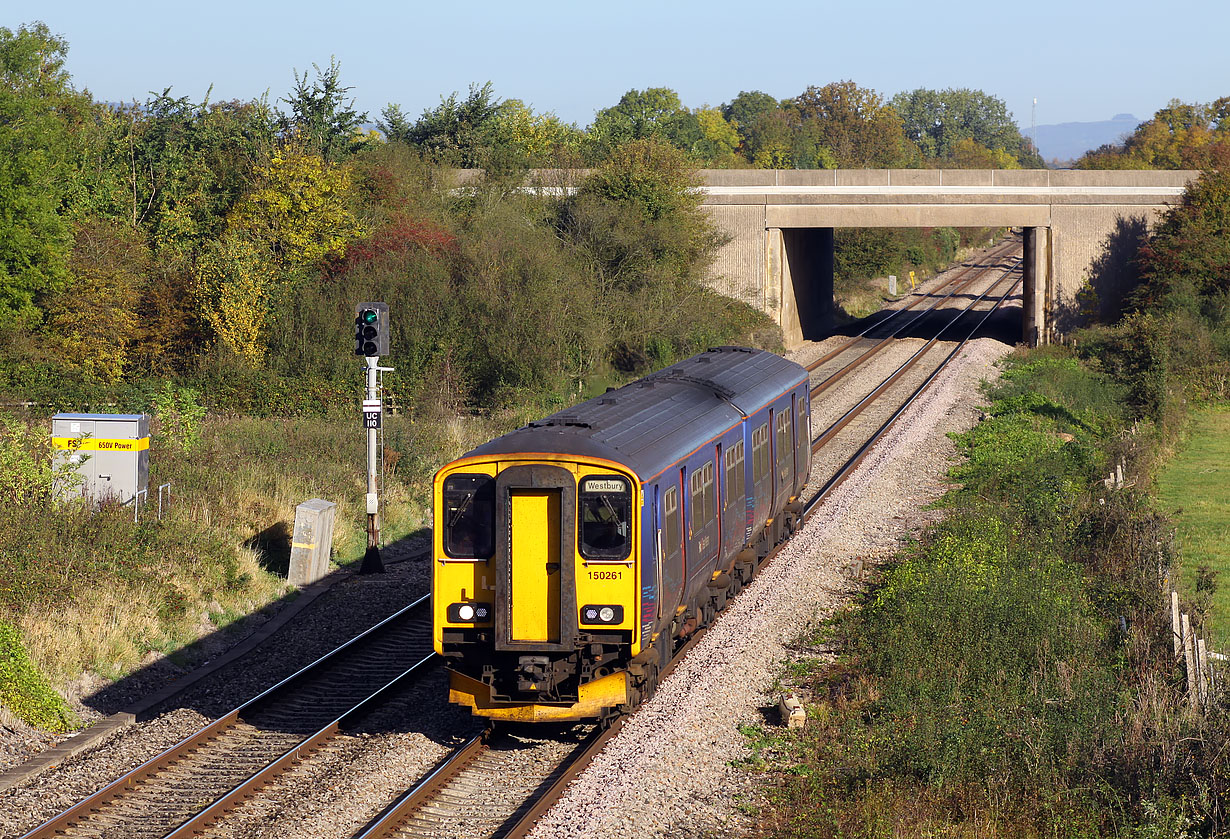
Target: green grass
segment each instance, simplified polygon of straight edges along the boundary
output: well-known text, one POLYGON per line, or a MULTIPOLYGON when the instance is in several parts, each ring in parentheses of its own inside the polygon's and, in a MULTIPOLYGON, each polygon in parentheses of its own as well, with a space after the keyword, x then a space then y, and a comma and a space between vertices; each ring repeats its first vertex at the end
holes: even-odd
POLYGON ((1222 406, 1196 414, 1179 453, 1159 475, 1158 494, 1165 510, 1177 513, 1181 563, 1179 586, 1185 599, 1199 603, 1207 599, 1209 607, 1209 623, 1205 628, 1211 646, 1219 650, 1230 647, 1230 530, 1230 406, 1222 406), (1207 582, 1201 582, 1201 569, 1206 567, 1215 572, 1218 585, 1211 593, 1207 582))

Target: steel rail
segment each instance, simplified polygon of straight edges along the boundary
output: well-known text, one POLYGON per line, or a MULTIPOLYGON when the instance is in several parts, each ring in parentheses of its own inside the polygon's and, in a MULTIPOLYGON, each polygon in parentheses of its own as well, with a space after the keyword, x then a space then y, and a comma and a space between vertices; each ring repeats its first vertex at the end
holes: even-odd
MULTIPOLYGON (((435 800, 437 796, 465 773, 489 747, 490 728, 461 746, 437 765, 432 771, 390 805, 352 839, 389 839, 395 836, 414 814, 435 800)), ((610 740, 622 729, 628 717, 620 716, 603 730, 597 730, 566 757, 548 775, 550 785, 535 792, 513 810, 512 814, 492 836, 501 839, 522 839, 554 804, 569 784, 587 768, 610 740)), ((703 637, 707 630, 707 626, 695 631, 676 652, 659 675, 659 683, 667 677, 703 637)))
POLYGON ((1011 267, 984 292, 964 309, 960 311, 920 348, 901 364, 884 380, 816 438, 812 443, 813 455, 858 416, 886 390, 914 366, 918 360, 938 342, 943 334, 962 318, 971 312, 976 305, 992 293, 997 286, 1009 279, 1021 263, 1019 259, 1017 264, 1011 267))
MULTIPOLYGON (((901 324, 891 333, 863 352, 860 356, 832 374, 810 390, 809 395, 814 398, 835 385, 847 375, 857 369, 866 361, 892 344, 901 333, 924 317, 936 311, 955 295, 989 272, 1002 266, 985 266, 981 272, 970 278, 964 283, 933 303, 929 308, 913 313, 913 317, 901 324)), ((1022 258, 1018 258, 1016 264, 1010 267, 1010 271, 1020 264, 1022 258)), ((808 366, 809 373, 816 367, 808 366)), ((981 300, 985 293, 973 302, 981 300)), ((845 347, 853 346, 854 341, 845 347)))
POLYGON ((905 401, 845 463, 804 506, 803 514, 805 518, 810 516, 821 501, 847 478, 850 474, 862 461, 876 444, 947 366, 960 350, 969 342, 982 326, 1016 290, 1023 283, 1023 278, 1017 280, 1005 295, 1004 293, 968 333, 945 357, 941 362, 911 394, 905 401))
POLYGON ((406 682, 419 676, 422 669, 438 657, 434 652, 413 665, 340 716, 330 722, 245 781, 230 790, 212 804, 166 835, 164 839, 180 839, 184 837, 201 835, 215 822, 297 763, 308 758, 325 744, 336 737, 348 726, 379 706, 389 695, 404 687, 406 682))
POLYGON ((104 787, 95 793, 23 835, 20 839, 48 839, 62 835, 76 825, 87 821, 110 803, 119 800, 124 794, 157 777, 159 773, 181 761, 185 756, 205 749, 242 723, 243 717, 269 705, 283 694, 291 693, 298 684, 309 679, 361 644, 370 640, 410 618, 413 612, 430 601, 430 595, 425 595, 417 600, 280 681, 225 715, 220 717, 104 787))
MULTIPOLYGON (((354 839, 388 839, 395 836, 413 815, 434 800, 469 768, 489 746, 484 732, 460 747, 365 827, 354 839)), ((580 745, 552 772, 557 776, 549 787, 538 791, 516 808, 512 817, 492 835, 501 839, 524 839, 538 821, 562 796, 568 785, 585 771, 609 741, 622 729, 627 717, 619 717, 608 727, 580 745)), ((981 294, 940 329, 923 350, 914 355, 919 359, 939 338, 1016 271, 1022 261, 1018 259, 981 294)), ((664 680, 707 633, 712 623, 695 631, 673 656, 658 678, 664 680)), ((971 333, 975 332, 1019 284, 1019 279, 983 318, 971 333)), ((758 566, 758 570, 772 562, 787 543, 774 547, 758 566)), ((860 451, 866 451, 888 429, 886 423, 860 451)), ((899 368, 885 385, 876 389, 877 396, 905 372, 899 368)), ((807 504, 803 517, 810 516, 821 495, 807 504)), ((827 493, 836 483, 830 481, 822 492, 827 493)), ((914 395, 895 415, 900 414, 914 399, 914 395)), ((928 377, 927 384, 933 379, 938 370, 928 377)), ((846 475, 852 466, 844 467, 846 475)))
POLYGON ((486 751, 491 731, 489 727, 473 737, 440 762, 414 786, 391 804, 359 833, 355 835, 355 839, 370 839, 393 836, 410 816, 431 801, 441 791, 445 789, 486 751))
MULTIPOLYGON (((833 349, 806 365, 807 372, 813 372, 826 362, 848 350, 870 333, 892 322, 896 317, 909 311, 931 297, 948 288, 955 285, 939 302, 947 300, 980 277, 979 271, 987 271, 999 267, 998 265, 984 265, 972 264, 962 266, 961 273, 951 278, 932 292, 915 292, 910 295, 918 298, 904 307, 892 310, 888 316, 871 325, 842 345, 833 349)), ((1009 241, 997 246, 987 253, 984 258, 998 260, 1009 253, 1017 247, 1016 241, 1009 241)), ((914 316, 908 323, 913 323, 919 315, 914 316)))

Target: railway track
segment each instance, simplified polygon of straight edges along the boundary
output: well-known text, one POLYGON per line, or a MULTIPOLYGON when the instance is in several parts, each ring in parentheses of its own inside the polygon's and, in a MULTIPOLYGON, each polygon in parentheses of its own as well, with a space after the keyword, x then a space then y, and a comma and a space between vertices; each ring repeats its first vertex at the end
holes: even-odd
POLYGON ((430 641, 430 598, 425 596, 226 715, 218 719, 29 833, 23 839, 48 839, 52 837, 179 837, 199 834, 246 799, 360 721, 388 697, 407 688, 425 672, 435 658, 430 641))
POLYGON ((964 265, 936 289, 911 295, 904 306, 889 311, 855 335, 806 365, 809 372, 817 373, 831 361, 839 361, 847 353, 860 353, 854 360, 846 363, 834 372, 824 374, 824 387, 813 390, 813 396, 834 385, 848 373, 889 346, 909 329, 928 315, 940 309, 983 277, 986 272, 1004 267, 1005 261, 1019 246, 1015 241, 1008 241, 994 248, 974 263, 964 265), (929 300, 932 304, 924 309, 914 310, 929 300))
MULTIPOLYGON (((410 606, 22 837, 79 836, 173 837, 205 834, 225 815, 341 733, 351 729, 387 697, 405 689, 432 662, 427 597, 410 606)), ((522 837, 622 727, 622 719, 609 727, 575 726, 547 737, 542 728, 488 731, 459 748, 355 835, 363 838, 461 836, 522 837)), ((855 452, 830 473, 812 480, 818 491, 806 502, 804 517, 854 469, 879 439, 1018 286, 1019 260, 1004 262, 1013 245, 998 248, 959 272, 938 289, 918 297, 808 365, 819 378, 812 395, 823 393, 900 341, 894 337, 935 318, 934 334, 840 418, 813 439, 813 452, 821 452, 845 430, 858 439, 855 452), (1002 271, 986 290, 974 295, 969 289, 990 271, 1002 271), (923 360, 944 350, 949 339, 956 344, 937 365, 923 365, 923 360), (944 309, 963 293, 973 298, 962 309, 944 309), (900 390, 910 384, 905 396, 890 400, 886 394, 900 390), (977 311, 994 297, 990 310, 977 311), (890 408, 870 411, 888 401, 890 408)), ((705 635, 702 628, 676 653, 663 679, 705 635)))
MULTIPOLYGON (((531 760, 509 761, 510 756, 526 749, 527 735, 517 735, 508 730, 488 731, 462 746, 357 835, 354 839, 423 839, 442 836, 487 837, 491 839, 521 839, 622 727, 622 717, 604 731, 595 726, 577 726, 561 740, 550 741, 547 751, 565 741, 569 746, 553 761, 540 755, 531 760)), ((854 418, 884 395, 962 323, 974 313, 974 321, 938 365, 925 373, 925 381, 915 388, 836 473, 827 478, 806 505, 805 516, 850 473, 904 411, 1019 285, 1020 259, 1000 262, 1010 247, 995 255, 993 266, 977 266, 944 284, 942 300, 947 300, 983 277, 988 269, 1002 274, 965 306, 951 313, 927 342, 856 405, 843 420, 826 429, 813 442, 813 451, 820 451, 854 418), (988 311, 977 311, 977 306, 994 298, 988 311)), ((704 634, 704 629, 694 633, 675 655, 662 678, 666 678, 704 634)), ((845 365, 852 369, 867 363, 871 354, 845 365)), ((777 549, 764 560, 772 561, 777 549)))

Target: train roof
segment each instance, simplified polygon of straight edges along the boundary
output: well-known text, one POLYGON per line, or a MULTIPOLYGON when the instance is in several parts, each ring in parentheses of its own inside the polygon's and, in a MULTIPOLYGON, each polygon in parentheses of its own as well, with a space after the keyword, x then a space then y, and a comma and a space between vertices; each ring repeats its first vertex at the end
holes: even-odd
POLYGON ((804 368, 771 352, 739 347, 714 348, 639 380, 501 436, 469 453, 467 457, 531 452, 580 455, 607 459, 628 465, 643 482, 677 462, 727 428, 752 415, 808 378, 804 368))

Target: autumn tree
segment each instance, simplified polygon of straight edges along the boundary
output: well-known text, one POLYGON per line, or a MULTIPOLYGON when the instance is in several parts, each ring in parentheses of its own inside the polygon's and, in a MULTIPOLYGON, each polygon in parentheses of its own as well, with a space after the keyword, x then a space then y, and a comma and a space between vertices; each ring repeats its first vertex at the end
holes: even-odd
POLYGON ((1230 146, 1230 97, 1222 97, 1209 104, 1188 104, 1175 99, 1154 114, 1153 118, 1143 123, 1121 144, 1109 144, 1088 153, 1077 162, 1077 168, 1096 169, 1206 169, 1212 166, 1225 155, 1230 146))
POLYGON ((76 96, 63 65, 68 45, 40 22, 14 30, 0 27, 0 255, 0 327, 33 324, 40 318, 36 303, 41 296, 61 291, 68 279, 67 258, 71 242, 70 223, 61 212, 72 174, 67 162, 71 138, 60 111, 66 101, 76 96))
POLYGON ((129 364, 129 347, 136 334, 138 299, 151 262, 144 236, 122 223, 88 220, 78 226, 69 263, 71 284, 66 291, 49 301, 47 309, 51 339, 60 363, 81 373, 85 378, 110 383, 118 381, 129 364))
POLYGON ((500 103, 489 120, 485 141, 492 151, 500 150, 515 162, 527 166, 566 166, 578 163, 585 135, 573 124, 564 122, 552 112, 538 113, 519 99, 507 99, 500 103))
POLYGON ((746 164, 738 154, 741 139, 736 129, 723 115, 722 111, 717 108, 702 107, 694 112, 702 137, 693 145, 692 152, 695 158, 714 168, 729 168, 746 164))
POLYGON ((351 176, 348 169, 329 163, 318 155, 293 142, 275 152, 268 165, 256 171, 256 188, 241 200, 228 215, 226 233, 208 247, 199 259, 195 293, 201 316, 222 343, 253 367, 263 362, 267 348, 265 339, 272 311, 305 270, 318 265, 327 257, 343 255, 347 246, 362 235, 363 228, 351 210, 351 176))
POLYGON ((358 237, 363 230, 350 207, 351 175, 347 168, 331 164, 320 156, 295 143, 290 143, 274 153, 268 164, 255 172, 255 189, 238 202, 227 218, 227 232, 241 231, 262 243, 276 263, 294 271, 318 263, 326 256, 344 252, 346 245, 358 237))
POLYGON ((844 167, 883 167, 900 166, 909 159, 911 146, 904 134, 901 118, 874 90, 860 87, 851 81, 842 81, 819 87, 811 86, 792 101, 799 122, 816 120, 816 143, 828 149, 838 164, 844 167))

